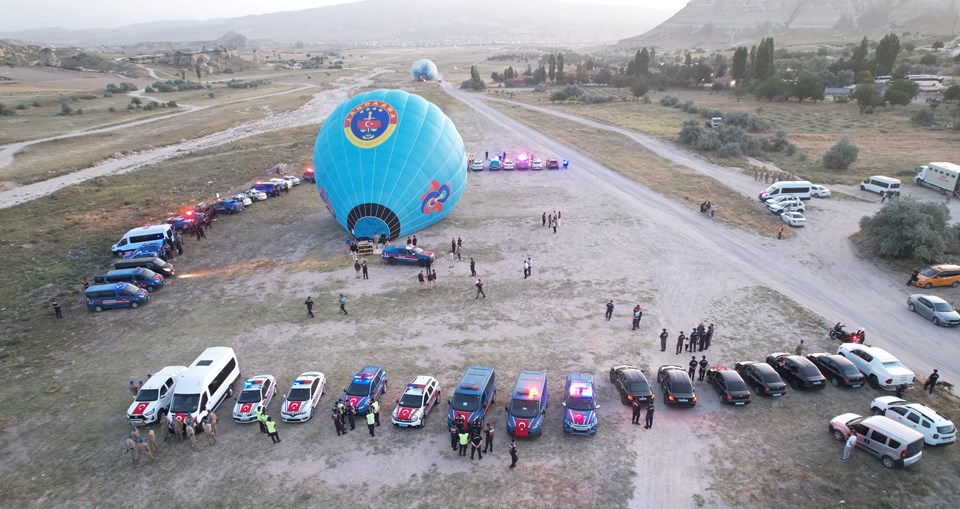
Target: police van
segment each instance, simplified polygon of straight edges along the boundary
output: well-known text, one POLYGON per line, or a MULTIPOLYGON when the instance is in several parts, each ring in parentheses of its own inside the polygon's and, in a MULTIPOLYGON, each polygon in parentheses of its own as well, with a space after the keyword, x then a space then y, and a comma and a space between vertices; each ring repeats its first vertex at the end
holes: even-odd
POLYGON ((99 275, 95 276, 95 283, 99 284, 118 283, 130 283, 145 289, 149 292, 162 288, 165 281, 163 276, 156 273, 149 269, 138 267, 134 268, 117 269, 110 271, 103 275, 99 275))
POLYGON ((535 437, 542 435, 543 418, 548 402, 547 375, 545 371, 525 371, 520 372, 509 404, 506 408, 506 429, 511 435, 520 438, 535 437))
POLYGON ((766 200, 775 198, 782 195, 794 195, 798 198, 804 200, 811 199, 812 183, 808 181, 780 181, 773 184, 759 194, 758 199, 762 202, 766 202, 766 200))
POLYGON ((449 406, 448 419, 448 427, 453 426, 457 417, 462 417, 468 425, 475 420, 483 421, 489 409, 494 402, 496 393, 495 381, 496 382, 495 372, 493 368, 481 366, 470 366, 454 390, 452 399, 448 401, 449 406))
POLYGON ((171 426, 173 420, 184 422, 189 419, 197 429, 201 428, 200 421, 210 413, 216 410, 222 402, 233 394, 233 386, 240 374, 239 365, 234 350, 228 347, 212 347, 206 349, 183 373, 176 386, 169 412, 171 416, 171 426))
POLYGON ((176 232, 172 225, 168 224, 161 224, 157 225, 150 225, 129 230, 111 249, 116 256, 122 256, 126 253, 136 251, 139 247, 152 242, 158 242, 163 243, 169 241, 171 244, 175 238, 176 232))
POLYGON ((98 312, 108 309, 124 307, 138 308, 140 304, 146 303, 149 299, 149 292, 134 285, 129 283, 113 283, 109 284, 99 284, 90 286, 84 291, 84 295, 88 309, 98 312))

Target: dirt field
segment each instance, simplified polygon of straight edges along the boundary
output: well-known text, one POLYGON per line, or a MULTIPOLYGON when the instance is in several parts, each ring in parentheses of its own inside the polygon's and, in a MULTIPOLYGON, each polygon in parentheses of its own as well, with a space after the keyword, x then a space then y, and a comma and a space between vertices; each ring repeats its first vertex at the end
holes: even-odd
MULTIPOLYGON (((866 412, 877 392, 867 388, 791 395, 780 401, 757 400, 745 408, 721 408, 712 389, 698 382, 699 405, 693 410, 669 409, 659 401, 653 430, 633 426, 606 375, 611 364, 627 362, 644 366, 651 378, 659 365, 690 360, 659 349, 657 334, 665 326, 673 337, 702 321, 718 325, 713 347, 705 353, 713 364, 728 364, 791 349, 804 337, 810 351, 836 348, 826 338, 824 321, 862 307, 873 331, 887 330, 892 343, 905 326, 889 326, 892 300, 900 301, 903 285, 882 270, 845 297, 819 283, 832 278, 843 283, 867 263, 840 249, 831 260, 823 254, 873 202, 829 200, 817 205, 817 221, 799 236, 782 243, 705 219, 682 200, 667 197, 625 175, 611 171, 576 147, 457 100, 431 84, 408 84, 400 66, 394 75, 377 75, 373 86, 402 86, 436 101, 452 117, 472 154, 498 150, 572 154, 573 166, 567 171, 472 173, 459 207, 444 221, 418 234, 420 245, 442 252, 451 237, 463 237, 464 263, 437 262, 438 289, 419 291, 414 268, 386 265, 371 257, 370 280, 357 280, 342 247, 345 233, 327 214, 310 184, 216 222, 205 241, 188 240, 184 257, 174 259, 179 276, 140 309, 88 314, 66 271, 55 288, 21 288, 10 299, 60 293, 67 317, 54 321, 48 308, 23 310, 5 319, 1 361, 14 382, 0 385, 0 454, 1 496, 13 506, 49 507, 241 505, 255 498, 280 506, 309 507, 366 503, 400 507, 581 507, 699 507, 816 506, 955 507, 960 503, 956 474, 960 460, 956 446, 925 450, 923 460, 911 470, 888 472, 863 452, 839 469, 840 448, 825 430, 829 418, 845 411, 866 412), (131 466, 121 447, 128 429, 122 414, 131 401, 126 382, 169 364, 187 364, 204 348, 215 344, 236 348, 244 377, 267 372, 278 377, 281 393, 301 371, 323 370, 329 382, 315 419, 303 425, 278 424, 282 443, 274 446, 252 426, 233 424, 229 418, 231 399, 220 410, 220 443, 191 450, 187 444, 162 443, 159 462, 131 466), (367 363, 384 366, 391 378, 380 419, 385 419, 408 380, 421 373, 437 376, 447 394, 467 366, 482 363, 498 370, 498 397, 491 418, 497 429, 496 452, 476 462, 457 457, 449 449, 442 404, 422 430, 400 430, 384 424, 371 439, 362 426, 338 439, 329 420, 329 406, 354 372, 367 363), (503 408, 520 369, 547 369, 551 393, 543 438, 520 441, 520 468, 509 470, 503 408), (562 434, 562 383, 567 372, 594 373, 599 387, 600 432, 593 439, 562 434), (476 301, 466 258, 474 256, 489 298, 476 301), (563 211, 563 223, 556 234, 540 225, 541 212, 563 211), (646 308, 640 330, 631 332, 629 311, 636 303, 646 308), (302 302, 310 294, 317 303, 315 320, 307 317, 302 302), (350 316, 338 315, 335 297, 346 293, 350 316), (603 321, 604 302, 616 301, 614 320, 603 321), (522 279, 522 259, 533 259, 533 278, 522 279)), ((163 203, 150 202, 150 212, 171 211, 195 198, 207 173, 221 189, 248 182, 271 154, 303 162, 313 154, 310 125, 269 134, 209 147, 202 144, 129 174, 100 178, 0 212, 4 233, 3 259, 17 258, 16 274, 42 281, 43 266, 28 259, 74 259, 74 269, 106 265, 110 235, 92 226, 103 220, 121 234, 125 225, 104 211, 118 193, 146 193, 142 175, 163 174, 163 203), (45 218, 65 202, 76 208, 70 222, 86 225, 78 239, 45 218)), ((960 406, 940 395, 927 399, 914 390, 907 395, 956 417, 960 406)), ((733 170, 722 181, 736 192, 749 188, 749 178, 733 170)), ((945 340, 951 331, 934 331, 918 320, 928 345, 945 340)), ((660 164, 661 158, 637 150, 638 170, 660 164)), ((138 208, 130 202, 123 213, 132 216, 138 208)), ((279 395, 269 410, 278 415, 279 395)))

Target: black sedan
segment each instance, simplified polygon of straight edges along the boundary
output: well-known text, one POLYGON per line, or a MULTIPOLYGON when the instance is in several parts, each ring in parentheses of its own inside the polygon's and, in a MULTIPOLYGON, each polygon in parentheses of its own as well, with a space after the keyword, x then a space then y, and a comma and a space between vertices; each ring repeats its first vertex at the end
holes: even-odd
POLYGON ((812 390, 820 390, 826 387, 826 380, 814 363, 804 357, 785 353, 772 353, 766 358, 766 362, 775 369, 790 385, 793 389, 812 390))
POLYGON ((633 400, 638 400, 641 404, 648 403, 652 403, 655 397, 642 370, 638 367, 630 365, 616 365, 611 368, 610 373, 610 381, 617 389, 620 394, 622 404, 631 405, 633 400))
POLYGON ((840 355, 824 353, 812 353, 807 355, 807 358, 815 364, 826 378, 829 379, 834 386, 842 385, 846 387, 855 388, 863 386, 865 382, 865 377, 852 362, 840 355))
POLYGON ((692 407, 696 405, 697 397, 691 380, 688 375, 687 370, 680 366, 666 365, 658 369, 657 379, 661 386, 664 396, 664 403, 671 406, 683 406, 692 407))
POLYGON ((765 363, 749 361, 744 362, 739 362, 734 365, 736 370, 746 382, 754 388, 754 393, 761 396, 780 397, 786 395, 786 386, 781 377, 773 367, 765 363))
POLYGON ((741 406, 751 403, 751 394, 746 384, 741 376, 736 372, 724 366, 716 366, 709 369, 706 374, 708 383, 716 389, 720 396, 720 403, 741 406))

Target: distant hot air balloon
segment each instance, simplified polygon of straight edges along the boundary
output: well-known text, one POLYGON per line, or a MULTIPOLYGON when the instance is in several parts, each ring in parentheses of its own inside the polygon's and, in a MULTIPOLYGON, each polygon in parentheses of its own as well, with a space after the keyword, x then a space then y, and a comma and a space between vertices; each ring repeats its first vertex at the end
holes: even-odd
POLYGON ((442 219, 451 212, 459 200, 466 185, 467 164, 463 141, 452 122, 438 107, 419 96, 402 91, 381 89, 360 94, 346 101, 333 110, 320 129, 314 148, 315 181, 328 212, 349 232, 359 239, 386 233, 391 239, 412 234, 442 219))
POLYGON ((439 77, 438 69, 435 63, 428 59, 419 59, 412 65, 411 72, 412 76, 415 81, 436 81, 439 77))

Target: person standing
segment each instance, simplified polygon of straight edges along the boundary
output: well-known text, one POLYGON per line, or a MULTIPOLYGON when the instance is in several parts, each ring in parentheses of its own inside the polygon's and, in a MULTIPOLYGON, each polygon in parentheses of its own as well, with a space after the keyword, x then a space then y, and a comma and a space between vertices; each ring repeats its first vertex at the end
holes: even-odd
POLYGON ((928 390, 929 394, 933 394, 933 391, 937 384, 939 378, 938 369, 934 369, 932 373, 928 377, 926 381, 923 386, 923 390, 928 390))
POLYGON ((557 233, 558 221, 557 219, 554 219, 552 223, 552 225, 553 233, 556 234, 557 233))
POLYGON ((557 226, 560 226, 562 213, 560 212, 562 211, 557 211, 556 216, 556 222, 557 226))
POLYGON ((59 319, 63 318, 61 305, 60 304, 57 299, 54 299, 51 303, 51 305, 55 313, 55 318, 59 319))
MULTIPOLYGON (((346 418, 351 430, 355 430, 355 421, 356 409, 351 402, 347 399, 343 407, 342 413, 346 418)), ((346 428, 344 430, 346 433, 346 428)))
POLYGON ((365 417, 369 432, 371 437, 375 437, 375 430, 376 422, 373 410, 371 405, 371 407, 369 407, 365 417))
POLYGON ((777 239, 780 240, 782 239, 783 230, 784 228, 782 224, 778 227, 777 232, 777 239))
POLYGON ((456 249, 456 251, 457 261, 460 262, 462 261, 462 248, 459 244, 456 249))
POLYGON ((470 456, 472 461, 475 453, 478 455, 480 460, 482 460, 482 453, 481 446, 483 442, 483 439, 480 434, 474 434, 471 438, 471 452, 470 456))
POLYGON ((709 363, 704 355, 699 362, 699 373, 698 380, 702 382, 704 379, 709 363))
POLYGON ((451 238, 451 248, 450 252, 453 253, 456 251, 456 240, 455 238, 451 238))
POLYGON ((374 399, 371 403, 371 409, 374 413, 375 423, 376 426, 380 426, 379 411, 380 406, 378 400, 374 399))
POLYGON ((660 341, 661 351, 666 351, 667 340, 669 335, 666 329, 667 328, 663 328, 661 333, 659 337, 660 337, 660 341))
POLYGON ((655 408, 653 403, 651 402, 647 409, 645 417, 645 429, 651 429, 653 424, 655 408))
POLYGON ((418 241, 416 236, 415 234, 412 238, 412 244, 415 248, 417 245, 418 241))
POLYGON ((693 352, 697 351, 697 347, 699 340, 700 333, 695 327, 691 333, 690 340, 688 346, 688 351, 693 352))
POLYGON ((709 349, 712 339, 714 332, 714 324, 710 323, 703 338, 701 342, 701 351, 709 349))
POLYGON ((348 313, 346 309, 345 310, 345 305, 347 301, 347 298, 341 293, 339 297, 340 311, 342 311, 346 316, 348 313))
POLYGON ((368 272, 368 267, 366 262, 365 260, 361 263, 362 275, 362 279, 369 279, 368 272))
POLYGON ((529 266, 525 259, 523 262, 523 275, 524 279, 527 279, 529 274, 529 266))
POLYGON ((344 424, 341 415, 336 411, 332 411, 331 417, 335 425, 336 431, 338 437, 346 433, 344 429, 344 424))
POLYGON ((361 266, 359 262, 355 260, 354 267, 356 276, 354 277, 359 278, 361 277, 361 266))
POLYGON ((458 236, 457 238, 456 245, 458 252, 461 248, 462 250, 462 238, 458 236))
POLYGON ((454 263, 455 249, 454 249, 449 252, 447 256, 448 260, 448 268, 454 268, 454 263))
POLYGON ((485 442, 483 452, 485 453, 493 451, 494 430, 493 425, 489 423, 485 425, 484 433, 485 437, 485 442))
POLYGON ((636 307, 636 311, 635 315, 636 321, 636 328, 639 328, 641 320, 642 320, 643 308, 638 304, 636 307))
POLYGON ((477 293, 475 299, 479 299, 481 295, 482 295, 485 300, 485 294, 483 290, 483 284, 482 279, 478 278, 475 284, 475 285, 477 289, 477 293))
POLYGON ((372 240, 375 248, 379 247, 380 235, 377 233, 375 233, 372 240))
POLYGON ((470 440, 470 435, 467 430, 461 429, 458 433, 459 456, 466 456, 467 446, 470 440))
POLYGON ((307 309, 308 315, 312 318, 314 318, 314 315, 312 311, 313 307, 313 301, 311 296, 308 296, 308 297, 304 303, 307 309))
POLYGON ((438 280, 437 274, 435 270, 432 270, 431 275, 431 289, 435 289, 437 278, 438 280))
POLYGON ((634 398, 631 402, 632 412, 632 424, 636 425, 640 425, 641 408, 640 404, 638 400, 634 398))
POLYGON ((512 439, 510 444, 509 451, 511 458, 511 463, 509 468, 513 468, 516 466, 518 459, 518 450, 516 440, 512 439))
POLYGON ((273 418, 267 415, 265 423, 268 435, 271 439, 273 444, 276 444, 281 442, 280 438, 277 431, 276 424, 272 419, 273 418))
POLYGON ((418 275, 418 279, 420 286, 421 290, 426 288, 425 287, 425 279, 424 275, 423 270, 421 270, 418 275))
POLYGON ((528 257, 526 261, 528 269, 528 275, 531 276, 532 276, 532 261, 531 257, 528 256, 528 257))
POLYGON ((610 321, 611 320, 614 308, 614 304, 612 300, 610 300, 606 305, 605 319, 606 321, 610 321))
POLYGON ((850 432, 845 443, 843 451, 841 458, 841 462, 846 462, 849 460, 852 450, 855 446, 857 442, 857 438, 856 433, 850 432))
POLYGON ((265 424, 267 416, 263 411, 262 405, 258 405, 255 411, 257 420, 259 427, 261 433, 267 433, 266 425, 265 424))
POLYGON ((542 226, 544 226, 545 228, 547 221, 547 215, 545 211, 544 211, 542 215, 542 226))
POLYGON ((804 341, 802 338, 795 349, 795 355, 800 356, 803 354, 804 345, 804 341))
POLYGON ((639 325, 638 315, 639 311, 639 305, 636 305, 632 312, 632 329, 630 330, 634 330, 638 329, 639 325))
POLYGON ((474 277, 476 276, 475 265, 475 260, 471 256, 470 260, 470 264, 471 276, 474 277))
POLYGON ((459 436, 459 430, 455 424, 450 426, 448 430, 450 434, 452 450, 456 452, 458 448, 459 436))
POLYGON ((691 360, 688 364, 689 368, 688 369, 688 375, 691 381, 693 381, 695 377, 696 371, 698 366, 698 362, 694 356, 692 356, 691 360))
POLYGON ((678 355, 682 353, 684 345, 686 338, 683 332, 681 330, 677 339, 676 350, 676 355, 678 355))
POLYGON ((907 388, 907 384, 903 383, 905 384, 901 384, 897 385, 895 394, 897 398, 902 398, 903 394, 903 393, 907 388))

